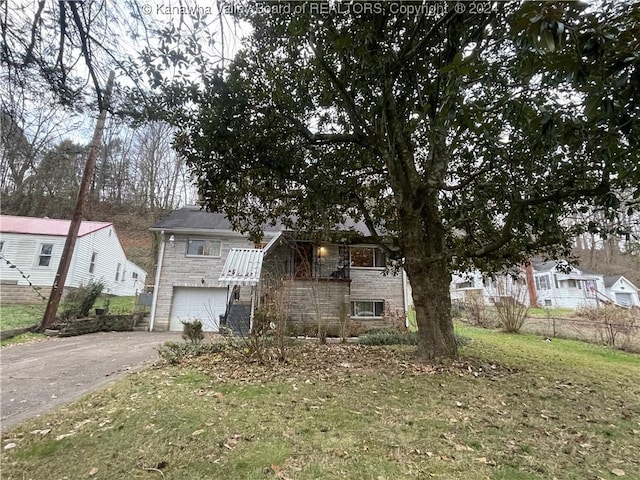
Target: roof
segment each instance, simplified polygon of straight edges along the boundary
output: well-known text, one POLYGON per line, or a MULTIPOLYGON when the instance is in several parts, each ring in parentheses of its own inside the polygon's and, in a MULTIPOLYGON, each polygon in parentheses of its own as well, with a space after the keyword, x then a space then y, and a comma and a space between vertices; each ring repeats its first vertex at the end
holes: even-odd
MULTIPOLYGON (((71 221, 67 220, 31 217, 4 215, 0 215, 0 232, 5 233, 31 234, 36 235, 63 236, 67 237, 71 221)), ((80 237, 107 227, 112 226, 112 223, 104 222, 100 222, 82 221, 78 235, 80 237)))
MULTIPOLYGON (((154 231, 187 231, 191 232, 196 231, 234 231, 225 213, 220 213, 208 212, 199 206, 193 205, 189 205, 173 211, 166 217, 162 219, 149 228, 154 231)), ((343 224, 336 227, 336 231, 353 231, 364 236, 370 236, 370 232, 363 221, 356 221, 348 217, 343 224)), ((275 226, 267 225, 263 227, 265 232, 279 232, 287 229, 279 222, 275 226)))
POLYGON ((228 255, 219 280, 223 285, 234 285, 253 286, 259 283, 264 253, 263 249, 247 248, 232 248, 228 255))
MULTIPOLYGON (((547 261, 533 261, 532 264, 534 270, 538 272, 543 272, 550 271, 554 270, 557 265, 563 263, 563 261, 558 261, 551 260, 547 261)), ((600 274, 597 273, 588 269, 572 265, 568 265, 573 269, 577 270, 583 275, 595 275, 599 276, 600 274)))
MULTIPOLYGON (((173 211, 166 217, 151 226, 151 230, 164 231, 177 231, 181 230, 188 231, 196 231, 200 230, 205 231, 233 231, 226 214, 222 213, 209 212, 196 205, 189 205, 173 211)), ((265 231, 281 231, 283 227, 279 226, 273 227, 269 226, 265 226, 265 231)))
POLYGON ((622 275, 616 275, 614 276, 604 276, 603 279, 605 287, 608 288, 612 287, 621 277, 622 279, 622 275))

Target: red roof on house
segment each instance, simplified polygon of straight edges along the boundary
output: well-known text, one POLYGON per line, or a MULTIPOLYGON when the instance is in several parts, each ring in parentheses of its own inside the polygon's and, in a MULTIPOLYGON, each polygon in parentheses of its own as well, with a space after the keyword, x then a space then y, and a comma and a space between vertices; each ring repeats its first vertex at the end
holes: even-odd
MULTIPOLYGON (((0 215, 0 232, 7 233, 34 234, 39 235, 62 236, 67 236, 71 221, 67 220, 29 217, 4 215, 0 215)), ((113 223, 83 221, 80 227, 78 236, 80 237, 101 229, 111 226, 113 223)))

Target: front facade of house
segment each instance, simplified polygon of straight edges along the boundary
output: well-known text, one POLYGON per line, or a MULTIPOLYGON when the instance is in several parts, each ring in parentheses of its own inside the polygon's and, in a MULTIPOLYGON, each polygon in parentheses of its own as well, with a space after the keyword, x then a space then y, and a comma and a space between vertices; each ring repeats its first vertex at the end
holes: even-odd
MULTIPOLYGON (((0 276, 2 284, 2 301, 8 303, 30 303, 34 298, 29 282, 40 288, 40 292, 47 298, 57 272, 70 222, 66 220, 10 216, 2 215, 0 219, 0 251, 2 258, 0 265, 0 276)), ((143 290, 146 282, 146 272, 127 258, 112 224, 104 222, 82 222, 72 257, 65 284, 65 288, 76 288, 92 281, 101 281, 105 284, 104 292, 116 296, 129 296, 143 290)))
POLYGON ((518 278, 507 275, 497 275, 492 278, 476 272, 466 275, 454 275, 450 288, 452 301, 464 301, 474 297, 483 299, 484 303, 490 304, 495 303, 504 297, 510 297, 530 306, 577 309, 586 307, 591 308, 606 304, 615 304, 623 306, 640 306, 638 299, 638 289, 622 276, 608 277, 561 262, 549 261, 542 262, 532 261, 528 276, 526 269, 522 270, 518 278))
POLYGON ((233 231, 224 214, 208 213, 195 206, 189 206, 175 211, 152 227, 161 237, 150 326, 154 330, 182 330, 184 321, 201 320, 205 331, 217 331, 234 304, 251 306, 251 310, 274 301, 276 283, 279 298, 285 303, 289 318, 294 322, 312 324, 317 322, 318 314, 325 322, 336 323, 345 313, 353 320, 372 325, 381 323, 391 315, 404 318, 406 314, 406 291, 403 274, 385 275, 386 260, 381 249, 373 245, 326 243, 299 238, 278 226, 265 229, 264 244, 256 245, 245 236, 233 231))

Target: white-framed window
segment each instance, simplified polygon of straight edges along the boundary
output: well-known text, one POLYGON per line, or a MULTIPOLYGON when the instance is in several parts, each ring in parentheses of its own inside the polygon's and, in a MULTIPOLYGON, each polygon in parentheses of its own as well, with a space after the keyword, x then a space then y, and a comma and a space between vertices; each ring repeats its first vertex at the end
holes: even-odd
POLYGON ((219 257, 221 256, 221 240, 193 239, 187 239, 187 247, 186 256, 196 256, 219 257))
POLYGON ((568 279, 565 281, 565 285, 567 288, 576 289, 581 289, 581 286, 579 281, 575 279, 568 279))
POLYGON ((384 250, 378 247, 370 246, 355 246, 350 247, 351 267, 378 268, 382 268, 386 266, 386 256, 384 250))
POLYGON ((550 290, 551 286, 550 279, 548 275, 544 275, 542 276, 536 277, 535 281, 536 285, 537 290, 550 290))
POLYGON ((40 246, 37 261, 37 265, 43 267, 49 267, 51 263, 51 259, 53 254, 53 249, 54 245, 50 243, 42 243, 40 246))
POLYGON ((384 300, 355 300, 351 302, 351 316, 355 317, 364 318, 379 318, 383 316, 384 308, 384 300))
POLYGON ((117 265, 115 277, 115 281, 119 281, 120 277, 121 271, 122 266, 121 263, 117 263, 117 265))
POLYGON ((93 251, 92 254, 89 266, 89 273, 93 274, 95 272, 95 268, 97 260, 97 252, 93 251))
POLYGON ((136 272, 132 272, 131 275, 132 279, 137 280, 138 278, 138 273, 136 272))
POLYGON ((472 288, 474 285, 473 281, 469 280, 468 281, 460 282, 459 281, 456 285, 456 289, 472 288))

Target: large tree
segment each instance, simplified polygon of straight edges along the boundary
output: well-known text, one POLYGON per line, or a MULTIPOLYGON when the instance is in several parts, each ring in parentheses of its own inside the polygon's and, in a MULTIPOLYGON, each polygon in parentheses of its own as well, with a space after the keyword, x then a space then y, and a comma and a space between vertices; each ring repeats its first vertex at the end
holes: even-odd
MULTIPOLYGON (((613 184, 631 180, 638 158, 629 138, 629 123, 612 124, 609 109, 593 103, 598 89, 624 90, 632 75, 640 63, 636 52, 610 71, 598 67, 592 55, 614 50, 619 38, 610 31, 628 32, 624 42, 632 52, 637 33, 638 4, 627 5, 626 14, 602 4, 597 9, 573 2, 500 2, 472 3, 398 2, 391 4, 368 2, 281 2, 242 12, 253 30, 230 67, 207 78, 203 92, 196 98, 197 110, 182 118, 177 143, 196 176, 207 208, 227 211, 237 228, 250 231, 264 220, 296 218, 296 229, 329 228, 349 216, 366 220, 376 240, 402 261, 412 286, 419 333, 418 352, 428 358, 457 356, 450 309, 449 285, 452 271, 478 268, 489 272, 523 263, 536 253, 557 257, 568 253, 572 235, 583 226, 567 220, 582 207, 617 208, 613 184)), ((629 122, 637 126, 637 104, 631 105, 629 122)))

